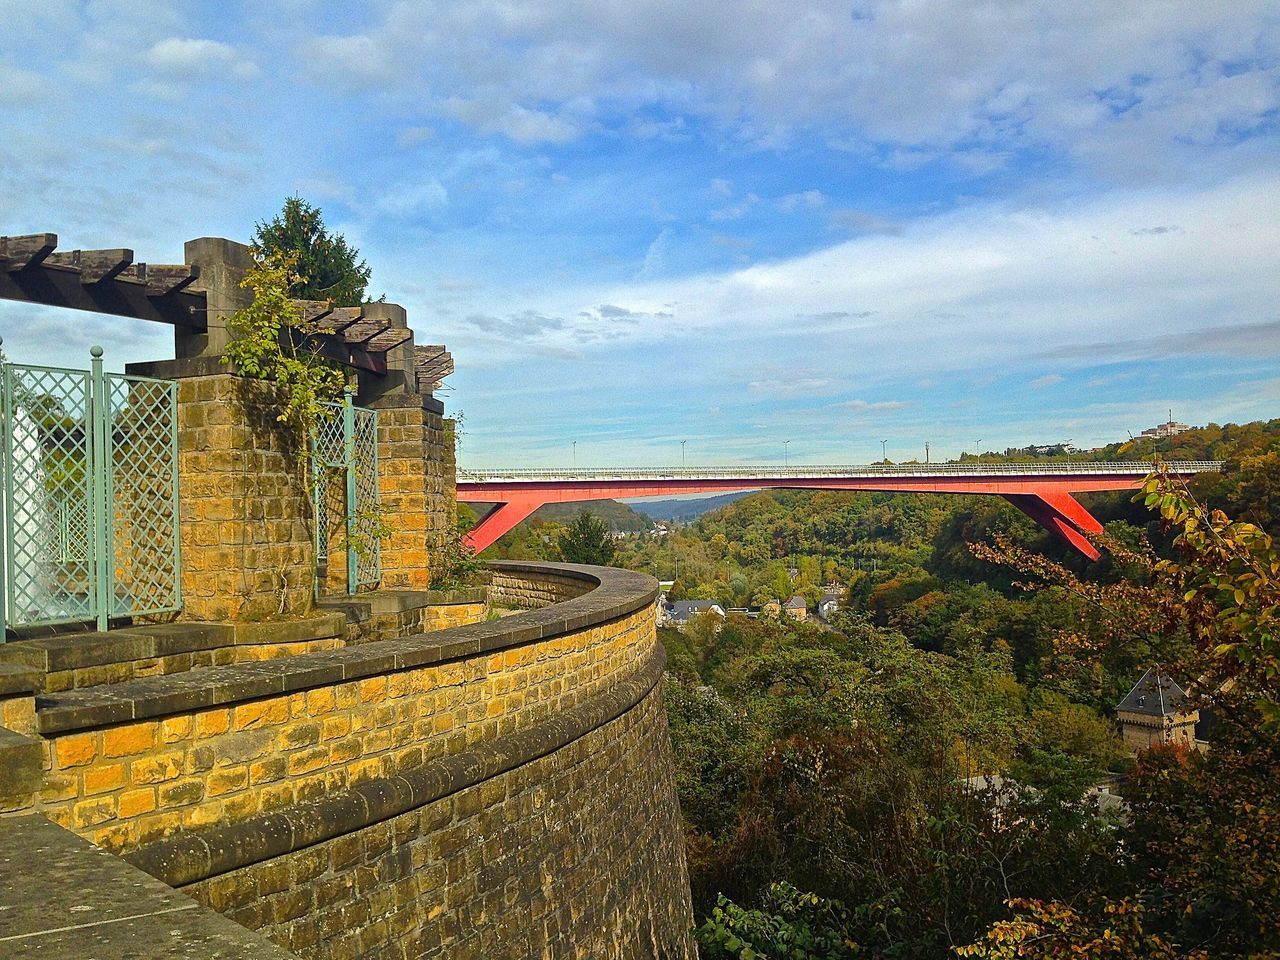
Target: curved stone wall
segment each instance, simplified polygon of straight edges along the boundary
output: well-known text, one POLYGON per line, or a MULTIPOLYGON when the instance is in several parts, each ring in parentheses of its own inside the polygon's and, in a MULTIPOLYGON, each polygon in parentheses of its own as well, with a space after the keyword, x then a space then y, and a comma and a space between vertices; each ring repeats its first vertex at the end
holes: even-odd
POLYGON ((646 576, 610 568, 501 563, 492 576, 503 605, 556 603, 485 623, 332 651, 56 694, 42 701, 37 720, 47 753, 38 810, 305 957, 692 956, 688 889, 659 678, 663 661, 654 623, 655 583, 646 576))
POLYGON ((663 659, 658 655, 638 676, 576 709, 489 748, 433 763, 309 808, 293 807, 274 817, 221 829, 196 842, 182 837, 135 853, 131 862, 302 956, 498 958, 549 957, 631 958, 695 956, 688 940, 692 921, 660 680, 663 659))

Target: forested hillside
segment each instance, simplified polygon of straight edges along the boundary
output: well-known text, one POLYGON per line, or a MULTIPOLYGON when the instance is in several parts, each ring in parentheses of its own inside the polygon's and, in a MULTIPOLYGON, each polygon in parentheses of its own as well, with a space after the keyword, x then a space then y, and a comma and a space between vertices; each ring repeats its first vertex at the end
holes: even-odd
MULTIPOLYGON (((761 492, 729 504, 666 536, 634 535, 619 539, 614 563, 675 580, 669 595, 748 608, 797 593, 812 600, 836 584, 845 608, 827 624, 780 618, 697 620, 683 632, 662 630, 669 657, 666 691, 704 957, 936 957, 969 944, 974 956, 1263 956, 1280 945, 1275 909, 1280 903, 1280 779, 1274 740, 1250 703, 1202 689, 1218 720, 1216 744, 1204 758, 1153 751, 1134 760, 1117 736, 1112 709, 1149 665, 1166 664, 1186 685, 1211 676, 1235 645, 1205 638, 1249 621, 1252 599, 1280 566, 1238 557, 1270 549, 1264 535, 1217 524, 1213 538, 1175 546, 1174 535, 1212 526, 1208 512, 1178 518, 1167 503, 1187 496, 1274 533, 1280 521, 1280 421, 1201 429, 1161 442, 1160 457, 1226 460, 1227 471, 1183 484, 1171 477, 1155 508, 1130 494, 1092 495, 1087 505, 1107 525, 1103 560, 1089 563, 999 498, 788 491, 761 492), (1258 579, 1198 599, 1198 577, 1256 569, 1258 579), (1088 790, 1108 782, 1129 804, 1100 811, 1088 790), (1157 563, 1170 556, 1192 561, 1184 571, 1163 570, 1157 563), (1022 953, 999 952, 1020 936, 1022 953)), ((498 544, 507 555, 555 557, 563 528, 537 521, 498 544)), ((1151 457, 1150 440, 1143 451, 1127 444, 1089 453, 1099 460, 1151 457)), ((1274 699, 1274 681, 1250 674, 1252 686, 1274 699)))

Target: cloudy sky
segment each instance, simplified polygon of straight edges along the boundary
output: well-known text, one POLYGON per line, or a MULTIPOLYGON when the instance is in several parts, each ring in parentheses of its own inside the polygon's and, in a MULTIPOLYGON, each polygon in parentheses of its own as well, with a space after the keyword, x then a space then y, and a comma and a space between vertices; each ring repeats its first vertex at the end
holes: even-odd
MULTIPOLYGON (((781 461, 787 439, 792 462, 856 462, 878 457, 882 438, 896 459, 969 450, 1069 439, 1090 447, 1173 416, 1196 424, 1280 416, 1280 15, 1275 2, 1094 2, 560 0, 362 3, 0 1, 0 233, 58 232, 64 248, 130 245, 142 261, 179 261, 184 239, 214 234, 243 240, 293 192, 322 206, 329 224, 358 245, 373 268, 372 290, 406 306, 421 342, 447 342, 459 363, 444 400, 465 415, 462 461, 473 466, 566 464, 576 440, 578 464, 675 463, 684 439, 689 464, 781 461)), ((3 347, 17 360, 80 364, 91 342, 102 342, 114 364, 173 355, 165 328, 0 302, 3 347)))

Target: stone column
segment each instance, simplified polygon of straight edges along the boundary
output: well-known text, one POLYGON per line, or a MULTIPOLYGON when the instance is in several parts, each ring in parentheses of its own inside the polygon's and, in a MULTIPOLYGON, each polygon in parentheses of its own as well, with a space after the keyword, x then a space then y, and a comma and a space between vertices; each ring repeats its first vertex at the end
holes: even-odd
POLYGON ((412 393, 388 393, 368 404, 379 411, 379 486, 383 516, 393 533, 382 545, 383 587, 394 589, 421 589, 430 584, 430 555, 432 547, 447 535, 452 522, 454 477, 450 459, 446 457, 442 403, 433 397, 412 393))
POLYGON ((279 432, 266 385, 231 374, 220 360, 230 336, 226 318, 252 299, 239 285, 250 262, 249 247, 222 238, 203 238, 186 243, 186 261, 201 267, 200 284, 208 290, 208 333, 195 334, 179 329, 175 339, 175 360, 129 365, 129 372, 178 380, 179 507, 184 617, 202 620, 260 619, 283 611, 294 614, 308 611, 313 597, 314 553, 309 504, 300 454, 279 432))
MULTIPOLYGON (((387 352, 385 375, 360 374, 357 403, 379 410, 379 487, 383 517, 393 533, 382 545, 382 586, 392 589, 421 589, 430 584, 430 555, 433 547, 452 531, 454 478, 450 440, 444 431, 443 404, 432 396, 418 393, 414 366, 413 338, 387 352)), ((397 328, 408 329, 406 312, 401 306, 389 303, 371 303, 364 306, 365 317, 389 321, 397 328)))

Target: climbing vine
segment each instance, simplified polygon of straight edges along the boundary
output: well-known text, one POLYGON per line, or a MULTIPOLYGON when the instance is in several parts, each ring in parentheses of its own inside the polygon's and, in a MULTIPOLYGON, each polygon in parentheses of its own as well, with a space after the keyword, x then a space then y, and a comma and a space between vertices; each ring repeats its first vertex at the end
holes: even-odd
MULTIPOLYGON (((331 420, 345 399, 346 375, 340 366, 321 352, 318 323, 306 320, 291 293, 302 280, 296 272, 296 253, 270 253, 254 247, 253 262, 240 286, 253 293, 252 302, 227 318, 233 338, 224 351, 223 362, 233 364, 240 375, 269 383, 273 390, 274 420, 285 428, 298 452, 304 488, 314 496, 327 496, 330 484, 343 476, 346 468, 321 462, 310 454, 324 421, 331 420)), ((364 556, 392 532, 380 509, 364 508, 337 545, 364 556)), ((320 536, 328 538, 330 530, 323 530, 320 536)))
POLYGON ((275 383, 280 409, 275 419, 292 427, 305 448, 315 434, 318 421, 326 414, 323 404, 341 402, 346 380, 340 366, 320 352, 317 323, 306 321, 289 291, 300 279, 295 272, 295 255, 270 255, 254 248, 252 264, 240 286, 253 292, 253 302, 229 316, 228 325, 234 336, 224 352, 223 362, 233 364, 242 375, 275 383))

